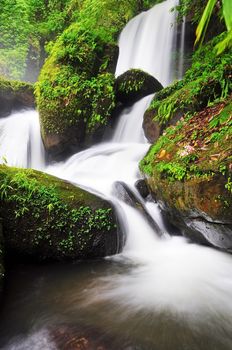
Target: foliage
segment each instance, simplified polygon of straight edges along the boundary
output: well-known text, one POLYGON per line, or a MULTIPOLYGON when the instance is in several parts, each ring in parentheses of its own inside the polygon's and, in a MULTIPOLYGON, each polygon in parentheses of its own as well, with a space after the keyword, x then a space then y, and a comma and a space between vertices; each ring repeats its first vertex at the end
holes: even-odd
POLYGON ((72 23, 80 23, 82 30, 95 31, 98 26, 98 36, 110 42, 112 38, 116 39, 118 34, 129 19, 143 9, 147 9, 156 3, 161 1, 155 0, 144 0, 138 1, 132 0, 128 1, 124 0, 119 1, 113 0, 28 0, 0 0, 0 30, 1 34, 0 41, 0 74, 13 79, 24 79, 26 76, 29 80, 31 76, 27 73, 31 65, 33 69, 39 70, 43 63, 45 56, 45 49, 50 52, 56 38, 72 23))
POLYGON ((207 0, 180 0, 178 6, 177 4, 176 8, 178 12, 178 19, 181 20, 182 20, 184 16, 191 18, 191 21, 194 23, 200 22, 199 21, 202 14, 202 7, 203 9, 207 2, 207 0))
POLYGON ((23 79, 28 64, 34 62, 28 62, 28 59, 34 60, 38 60, 42 59, 45 44, 50 41, 55 39, 55 37, 63 31, 69 21, 67 10, 70 0, 47 0, 1 0, 0 25, 0 30, 1 34, 0 41, 0 74, 13 79, 23 79), (34 52, 33 56, 29 58, 30 50, 34 52))
POLYGON ((73 135, 76 127, 75 142, 79 147, 84 145, 85 138, 97 133, 102 133, 102 126, 108 124, 115 104, 114 87, 114 79, 113 75, 115 68, 118 50, 117 45, 118 34, 129 19, 138 12, 139 6, 137 2, 123 0, 119 2, 115 0, 105 1, 85 0, 76 16, 76 22, 71 24, 62 34, 53 46, 49 57, 42 70, 36 90, 37 99, 42 125, 42 133, 45 140, 48 134, 59 134, 65 139, 69 132, 71 126, 73 135))
MULTIPOLYGON (((219 42, 216 47, 217 51, 217 54, 220 54, 228 48, 232 48, 232 4, 231 0, 222 0, 222 11, 226 26, 228 32, 226 36, 223 41, 219 42)), ((201 18, 196 30, 196 39, 195 44, 199 42, 202 43, 204 39, 205 34, 214 8, 217 2, 216 0, 208 0, 207 4, 201 18)))
POLYGON ((154 176, 167 179, 170 181, 179 181, 188 180, 198 177, 205 177, 220 173, 229 179, 231 171, 231 167, 232 155, 231 151, 232 131, 232 103, 230 97, 227 102, 219 103, 200 112, 181 120, 174 126, 170 126, 151 148, 140 164, 141 170, 150 176, 154 176))

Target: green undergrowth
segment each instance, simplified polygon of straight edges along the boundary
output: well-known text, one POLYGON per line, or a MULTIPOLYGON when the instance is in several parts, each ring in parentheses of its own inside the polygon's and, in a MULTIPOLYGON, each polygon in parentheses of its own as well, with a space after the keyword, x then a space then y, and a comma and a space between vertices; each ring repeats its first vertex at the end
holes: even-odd
POLYGON ((188 112, 191 113, 201 110, 208 105, 222 101, 232 92, 232 83, 231 76, 232 72, 231 57, 231 50, 225 51, 222 55, 218 56, 216 55, 215 46, 219 41, 221 41, 225 34, 222 34, 215 38, 203 47, 197 50, 193 56, 191 68, 185 73, 183 80, 177 82, 157 93, 152 102, 149 108, 149 110, 154 112, 154 120, 155 120, 164 125, 174 117, 176 113, 182 114, 183 115, 188 112))
POLYGON ((177 122, 176 125, 168 127, 163 134, 151 148, 140 164, 140 169, 149 176, 163 179, 167 179, 172 182, 177 180, 180 181, 189 180, 195 178, 207 178, 216 174, 221 174, 225 176, 227 180, 227 189, 231 191, 232 149, 231 151, 232 133, 232 103, 230 97, 226 102, 218 103, 211 107, 206 108, 202 111, 186 117, 177 122))
POLYGON ((67 258, 84 255, 91 240, 101 231, 108 232, 116 228, 112 218, 112 209, 101 200, 91 194, 86 192, 71 185, 66 182, 45 174, 32 170, 25 170, 8 167, 4 165, 0 167, 0 191, 1 195, 0 200, 0 215, 3 219, 4 233, 7 242, 11 241, 11 245, 17 250, 17 246, 25 245, 25 255, 33 254, 34 251, 43 247, 41 254, 44 259, 53 257, 58 258, 66 257, 67 258))

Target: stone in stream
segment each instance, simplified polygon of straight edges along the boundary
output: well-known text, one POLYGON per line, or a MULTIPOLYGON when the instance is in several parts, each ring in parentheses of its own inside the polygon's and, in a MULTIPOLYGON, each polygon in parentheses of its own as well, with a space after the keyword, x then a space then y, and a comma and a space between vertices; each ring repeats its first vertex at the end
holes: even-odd
POLYGON ((140 194, 142 198, 147 198, 149 195, 149 190, 147 185, 145 179, 140 179, 136 181, 135 186, 138 191, 140 194))
POLYGON ((131 69, 117 77, 115 85, 116 93, 116 97, 117 101, 127 105, 131 105, 140 99, 146 96, 156 92, 162 90, 163 88, 162 84, 155 78, 149 74, 139 69, 131 69))
POLYGON ((82 189, 78 188, 67 182, 35 170, 11 168, 2 164, 0 168, 0 180, 3 185, 0 203, 0 215, 2 219, 6 249, 13 255, 37 261, 52 260, 70 260, 102 257, 117 253, 122 249, 123 239, 118 223, 114 208, 110 203, 82 189))
POLYGON ((130 188, 127 184, 121 181, 118 181, 114 183, 114 194, 116 197, 130 206, 139 210, 146 219, 151 226, 159 236, 163 236, 163 233, 158 225, 148 212, 145 206, 141 200, 130 188))

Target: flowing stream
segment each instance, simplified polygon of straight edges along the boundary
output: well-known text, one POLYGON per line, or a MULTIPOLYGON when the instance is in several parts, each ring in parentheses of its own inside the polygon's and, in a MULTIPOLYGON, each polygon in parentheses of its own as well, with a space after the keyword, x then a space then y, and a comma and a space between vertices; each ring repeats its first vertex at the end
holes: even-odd
MULTIPOLYGON (((7 288, 8 292, 0 317, 0 349, 9 350, 91 349, 132 350, 232 350, 232 256, 215 250, 190 243, 182 237, 172 237, 168 231, 157 206, 151 202, 143 202, 146 208, 164 234, 161 239, 140 212, 117 198, 114 183, 122 180, 139 196, 133 185, 139 177, 138 163, 150 147, 144 137, 141 126, 143 114, 153 96, 147 96, 123 112, 111 141, 97 145, 74 155, 64 162, 49 165, 45 165, 43 149, 39 135, 38 118, 36 111, 22 111, 0 121, 0 157, 10 165, 37 168, 77 184, 111 200, 122 216, 123 226, 127 236, 126 244, 121 254, 94 262, 81 262, 74 264, 56 264, 48 266, 15 266, 9 273, 7 288), (89 339, 87 346, 83 339, 89 339)), ((141 14, 131 20, 122 33, 120 39, 120 54, 116 72, 116 76, 132 67, 141 68, 154 75, 166 87, 172 80, 172 62, 171 55, 175 32, 175 13, 168 10, 177 4, 177 0, 168 0, 141 14)))

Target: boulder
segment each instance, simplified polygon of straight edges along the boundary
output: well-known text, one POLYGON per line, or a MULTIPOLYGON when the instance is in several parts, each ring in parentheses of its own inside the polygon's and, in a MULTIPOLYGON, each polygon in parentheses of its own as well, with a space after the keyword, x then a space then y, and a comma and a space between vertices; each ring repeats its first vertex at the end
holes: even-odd
POLYGON ((201 179, 182 182, 171 183, 165 180, 161 180, 160 183, 154 186, 153 182, 149 179, 149 184, 152 191, 161 208, 165 213, 170 222, 181 229, 184 236, 188 237, 194 242, 202 244, 209 245, 232 252, 232 220, 231 215, 232 197, 225 188, 226 182, 224 176, 216 176, 209 179, 201 179))
POLYGON ((232 246, 232 219, 231 215, 232 201, 232 169, 231 158, 232 154, 231 123, 232 101, 229 97, 226 101, 218 103, 186 118, 182 118, 174 125, 168 127, 150 149, 140 164, 140 168, 147 176, 147 181, 150 191, 170 221, 182 230, 183 234, 196 242, 211 245, 231 252, 232 246))
POLYGON ((2 217, 6 249, 15 255, 40 261, 47 260, 69 260, 102 257, 117 253, 122 247, 122 236, 119 230, 116 215, 114 209, 110 203, 82 189, 76 187, 67 182, 46 174, 33 170, 12 168, 5 166, 0 166, 0 178, 2 190, 0 205, 0 216, 2 217))
POLYGON ((30 108, 34 108, 35 104, 34 99, 34 88, 32 84, 28 83, 10 80, 7 80, 0 76, 0 117, 4 117, 8 115, 15 109, 30 108))
POLYGON ((145 179, 140 179, 136 181, 135 186, 142 198, 147 198, 150 193, 149 194, 149 190, 146 182, 145 179))
POLYGON ((116 92, 116 100, 126 105, 130 105, 134 103, 140 99, 150 94, 154 93, 163 89, 162 84, 155 78, 149 74, 139 69, 130 69, 121 75, 117 77, 115 86, 116 92))
POLYGON ((114 183, 114 195, 119 199, 124 202, 128 205, 134 208, 135 208, 142 214, 149 224, 155 231, 159 236, 163 236, 163 233, 159 226, 154 219, 148 212, 144 203, 139 196, 135 194, 133 190, 125 183, 121 181, 118 181, 114 183))

